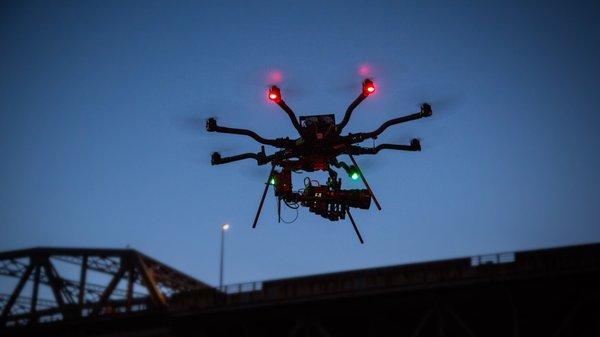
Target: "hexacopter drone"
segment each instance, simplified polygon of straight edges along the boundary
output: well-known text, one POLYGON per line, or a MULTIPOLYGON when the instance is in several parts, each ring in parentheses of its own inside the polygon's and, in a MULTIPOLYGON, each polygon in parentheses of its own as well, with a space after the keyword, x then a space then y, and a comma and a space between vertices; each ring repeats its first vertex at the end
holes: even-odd
POLYGON ((273 184, 278 203, 278 220, 281 221, 281 205, 282 201, 290 208, 297 209, 301 206, 306 207, 312 212, 332 221, 344 219, 347 213, 360 242, 364 242, 356 224, 350 212, 350 208, 370 209, 371 198, 380 211, 380 205, 353 156, 366 155, 374 155, 383 149, 409 151, 421 151, 419 139, 411 139, 410 145, 382 144, 369 148, 355 145, 369 139, 375 139, 390 126, 418 119, 432 115, 431 105, 427 103, 421 104, 419 112, 387 121, 374 131, 342 135, 342 131, 349 121, 353 111, 362 101, 375 92, 376 88, 372 80, 367 79, 362 82, 362 92, 348 107, 341 122, 336 124, 334 114, 302 116, 298 119, 292 109, 285 103, 277 86, 270 86, 267 98, 277 104, 287 113, 300 137, 294 139, 286 138, 267 139, 250 130, 218 126, 215 118, 209 118, 206 123, 206 131, 249 136, 262 144, 260 153, 247 153, 226 157, 217 152, 211 153, 211 165, 219 165, 246 159, 254 159, 259 166, 271 163, 271 167, 252 227, 256 227, 269 186, 273 184), (292 189, 292 172, 297 173, 303 172, 326 171, 330 174, 327 182, 322 185, 317 181, 307 177, 304 181, 304 188, 296 191, 292 189), (341 188, 342 183, 333 167, 344 170, 354 180, 361 179, 366 188, 345 190, 341 188), (264 144, 280 149, 269 156, 265 152, 264 144), (337 157, 345 154, 350 158, 351 165, 337 159, 337 157))

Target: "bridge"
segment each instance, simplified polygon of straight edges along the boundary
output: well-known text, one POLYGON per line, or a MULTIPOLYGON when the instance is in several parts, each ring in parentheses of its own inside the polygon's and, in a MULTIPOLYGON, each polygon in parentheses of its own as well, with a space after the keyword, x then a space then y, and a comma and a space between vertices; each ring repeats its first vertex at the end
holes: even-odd
POLYGON ((215 288, 135 250, 123 249, 36 248, 0 253, 0 277, 12 281, 12 292, 0 295, 0 336, 324 336, 600 336, 600 243, 576 246, 471 257, 231 285, 215 288))

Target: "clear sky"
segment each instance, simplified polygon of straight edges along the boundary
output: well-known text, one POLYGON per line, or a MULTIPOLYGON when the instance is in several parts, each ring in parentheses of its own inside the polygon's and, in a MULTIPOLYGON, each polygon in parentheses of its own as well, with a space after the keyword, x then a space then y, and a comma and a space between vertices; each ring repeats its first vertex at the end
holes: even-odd
MULTIPOLYGON (((226 283, 231 283, 358 268, 599 241, 600 139, 600 26, 598 2, 454 1, 443 2, 313 1, 224 2, 220 1, 4 1, 0 9, 0 250, 42 246, 133 247, 214 285, 218 281, 219 225, 224 222, 232 224, 226 239, 226 283), (285 114, 264 99, 269 73, 279 71, 284 98, 300 114, 336 113, 339 121, 345 108, 360 91, 359 66, 367 64, 380 89, 356 110, 348 131, 370 131, 388 119, 417 111, 420 101, 431 98, 435 114, 430 118, 391 128, 379 141, 408 142, 412 136, 422 138, 422 153, 383 152, 373 160, 358 158, 384 209, 353 212, 367 244, 359 245, 349 222, 330 222, 301 209, 299 219, 293 224, 276 223, 275 197, 270 192, 257 230, 250 228, 268 170, 249 161, 218 167, 208 166, 210 149, 221 149, 224 155, 260 150, 252 140, 232 135, 206 134, 200 122, 195 133, 183 121, 218 116, 222 125, 251 128, 268 138, 295 134, 285 114)), ((346 180, 345 186, 360 188, 360 184, 346 180)))

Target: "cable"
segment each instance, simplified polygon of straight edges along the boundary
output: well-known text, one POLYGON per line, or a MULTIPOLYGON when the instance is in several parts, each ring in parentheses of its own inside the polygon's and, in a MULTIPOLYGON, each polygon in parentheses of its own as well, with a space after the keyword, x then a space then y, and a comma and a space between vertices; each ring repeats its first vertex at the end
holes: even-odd
POLYGON ((318 187, 320 186, 320 182, 317 180, 311 180, 311 178, 309 177, 305 177, 304 179, 304 183, 305 187, 311 187, 313 186, 318 187))
POLYGON ((294 209, 296 212, 295 218, 289 221, 286 220, 282 217, 280 217, 281 221, 288 224, 294 223, 298 218, 299 216, 299 209, 298 211, 299 206, 298 203, 291 203, 291 206, 287 201, 283 200, 285 205, 289 208, 292 209, 294 209))
POLYGON ((287 206, 292 209, 297 209, 299 208, 299 204, 297 202, 293 202, 289 203, 287 201, 283 200, 286 205, 287 206))

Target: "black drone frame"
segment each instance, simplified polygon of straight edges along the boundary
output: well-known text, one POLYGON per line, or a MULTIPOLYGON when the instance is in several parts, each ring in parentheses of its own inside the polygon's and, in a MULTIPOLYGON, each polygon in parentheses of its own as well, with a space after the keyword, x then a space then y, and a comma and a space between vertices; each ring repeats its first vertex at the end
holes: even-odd
MULTIPOLYGON (((337 160, 337 156, 344 154, 348 155, 353 165, 358 172, 361 179, 379 211, 382 208, 353 156, 368 155, 374 155, 383 150, 421 151, 420 140, 412 139, 409 145, 391 144, 384 143, 370 148, 355 145, 369 139, 375 139, 391 126, 431 116, 432 112, 431 105, 427 103, 422 103, 418 112, 386 121, 378 128, 370 132, 350 133, 344 136, 340 135, 348 123, 355 108, 374 91, 373 81, 367 79, 363 83, 363 90, 347 108, 341 122, 335 125, 336 147, 329 155, 328 164, 337 168, 341 168, 348 172, 350 171, 350 166, 337 160)), ((249 137, 261 144, 271 146, 280 149, 272 154, 266 155, 264 145, 258 153, 245 153, 233 156, 223 157, 218 152, 214 152, 211 157, 211 165, 220 165, 246 159, 254 159, 260 167, 270 163, 272 167, 266 182, 252 227, 256 227, 269 186, 269 180, 277 166, 289 165, 295 158, 302 159, 294 150, 298 148, 298 142, 287 137, 283 138, 267 139, 248 129, 232 128, 220 126, 214 118, 209 118, 206 123, 207 132, 212 132, 241 135, 249 137)), ((301 138, 305 138, 306 133, 294 112, 281 97, 280 89, 273 85, 269 92, 269 98, 277 104, 288 116, 293 126, 301 138)), ((350 212, 346 209, 349 218, 361 243, 363 240, 350 212)), ((331 178, 335 179, 337 175, 334 170, 328 169, 331 178)))

